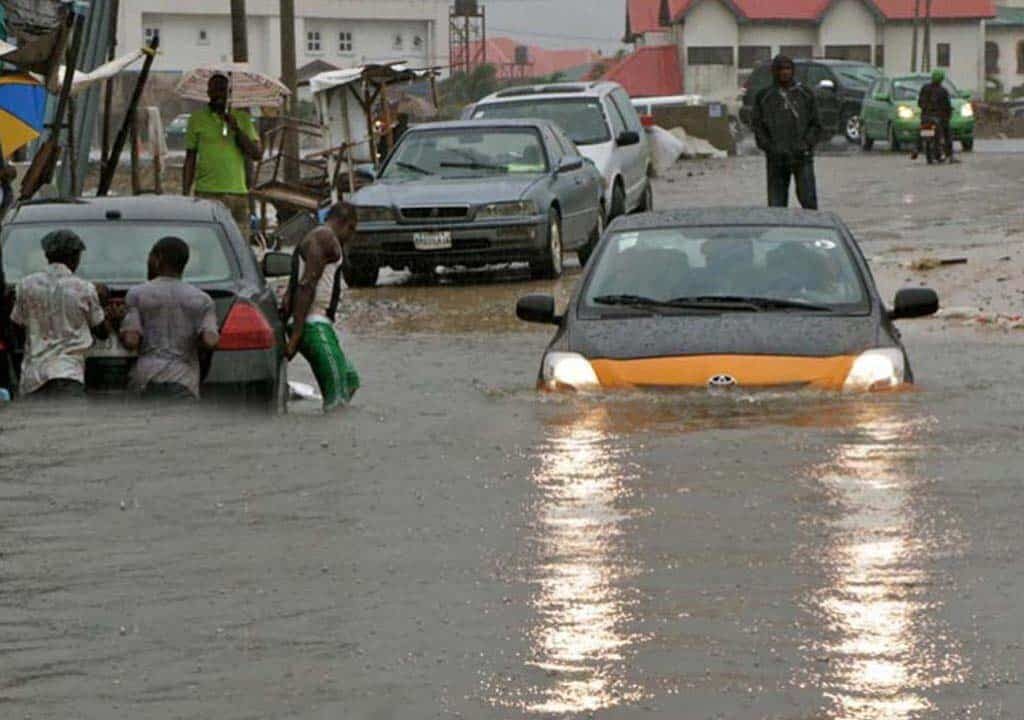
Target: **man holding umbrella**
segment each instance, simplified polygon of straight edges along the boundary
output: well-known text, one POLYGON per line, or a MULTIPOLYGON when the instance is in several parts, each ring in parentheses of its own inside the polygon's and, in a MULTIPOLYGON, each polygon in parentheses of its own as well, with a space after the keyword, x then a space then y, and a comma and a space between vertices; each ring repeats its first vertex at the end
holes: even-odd
POLYGON ((183 194, 190 194, 219 201, 230 211, 244 237, 249 237, 250 215, 246 166, 248 161, 258 161, 262 153, 258 136, 248 111, 229 108, 230 78, 224 73, 214 73, 208 81, 207 92, 209 100, 207 107, 191 114, 186 130, 185 147, 187 152, 183 173, 183 194))

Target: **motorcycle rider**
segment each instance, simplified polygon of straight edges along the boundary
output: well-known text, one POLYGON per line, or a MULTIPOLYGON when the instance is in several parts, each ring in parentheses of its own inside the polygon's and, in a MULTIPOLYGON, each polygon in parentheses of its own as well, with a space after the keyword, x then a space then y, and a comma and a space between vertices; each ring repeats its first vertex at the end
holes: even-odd
MULTIPOLYGON (((940 69, 935 69, 931 75, 931 82, 923 86, 919 94, 918 102, 921 112, 921 119, 922 125, 929 118, 934 121, 939 133, 946 157, 950 162, 954 162, 953 153, 953 140, 950 126, 953 108, 950 94, 943 84, 945 73, 940 69)), ((923 150, 923 138, 919 135, 916 149, 912 154, 912 159, 916 159, 923 150)))

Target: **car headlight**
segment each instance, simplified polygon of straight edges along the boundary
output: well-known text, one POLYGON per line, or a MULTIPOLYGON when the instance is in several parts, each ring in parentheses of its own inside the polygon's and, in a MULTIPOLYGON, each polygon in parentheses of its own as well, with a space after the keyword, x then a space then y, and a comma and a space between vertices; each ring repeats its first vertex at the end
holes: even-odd
POLYGON ((545 387, 554 390, 559 389, 590 390, 597 389, 600 384, 597 376, 593 368, 587 359, 577 353, 555 352, 548 352, 544 358, 542 368, 542 380, 545 387))
POLYGON ((971 103, 965 103, 961 109, 961 116, 966 118, 970 118, 974 116, 973 107, 971 103))
POLYGON ((880 348, 864 352, 856 358, 844 384, 844 391, 867 391, 882 390, 897 387, 903 384, 905 379, 905 362, 903 352, 898 348, 880 348))
POLYGON ((392 208, 381 206, 358 206, 356 209, 358 222, 389 222, 394 221, 395 217, 392 208))
POLYGON ((523 201, 502 202, 483 205, 478 211, 476 215, 477 219, 489 219, 528 216, 536 215, 538 211, 536 203, 531 200, 521 200, 523 201))
POLYGON ((905 105, 900 105, 897 109, 897 114, 900 119, 904 120, 908 120, 912 119, 915 115, 913 108, 905 105))

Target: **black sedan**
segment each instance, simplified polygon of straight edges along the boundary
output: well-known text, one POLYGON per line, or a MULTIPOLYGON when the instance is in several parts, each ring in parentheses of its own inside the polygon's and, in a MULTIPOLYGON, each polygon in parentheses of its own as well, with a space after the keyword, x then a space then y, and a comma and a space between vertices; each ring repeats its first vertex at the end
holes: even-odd
POLYGON ((581 156, 573 143, 559 128, 544 120, 438 122, 418 126, 405 133, 373 183, 351 196, 359 217, 358 238, 347 244, 343 273, 348 286, 374 286, 380 267, 427 272, 440 265, 470 267, 517 261, 528 261, 533 277, 552 278, 561 275, 563 251, 575 250, 585 259, 602 232, 600 204, 604 181, 596 167, 581 156))
MULTIPOLYGON (((242 398, 249 404, 275 411, 284 411, 288 397, 287 366, 284 356, 284 330, 279 318, 276 298, 247 242, 242 237, 230 214, 219 203, 176 196, 142 196, 28 203, 18 208, 4 225, 0 241, 0 284, 15 285, 22 278, 47 266, 39 240, 52 229, 69 228, 79 234, 87 247, 77 274, 85 279, 106 284, 114 298, 123 297, 131 286, 146 281, 148 253, 157 239, 170 235, 181 237, 191 248, 184 278, 213 297, 220 325, 221 343, 204 364, 202 396, 242 398)), ((124 390, 133 357, 115 338, 95 342, 86 362, 86 386, 92 393, 124 390)), ((20 359, 20 344, 8 325, 5 329, 6 343, 12 345, 0 360, 6 375, 15 375, 20 359)), ((270 253, 264 262, 270 274, 285 275, 289 270, 289 257, 270 253)))
POLYGON ((535 294, 520 299, 516 312, 522 320, 557 324, 558 330, 543 358, 539 384, 547 389, 654 388, 798 388, 863 391, 895 388, 913 380, 908 358, 892 321, 932 314, 939 308, 936 293, 923 287, 898 291, 893 310, 881 300, 866 261, 848 228, 834 214, 792 210, 722 208, 646 214, 616 219, 600 243, 563 316, 556 316, 553 297, 535 294))

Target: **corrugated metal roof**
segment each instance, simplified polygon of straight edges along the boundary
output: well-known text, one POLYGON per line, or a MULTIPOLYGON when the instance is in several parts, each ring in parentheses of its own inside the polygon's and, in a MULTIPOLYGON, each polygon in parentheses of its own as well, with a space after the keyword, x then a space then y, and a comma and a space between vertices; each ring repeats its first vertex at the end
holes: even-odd
POLYGON ((652 97, 679 94, 683 92, 683 80, 680 68, 678 49, 676 45, 641 47, 611 67, 604 75, 604 79, 620 83, 632 97, 652 97))

